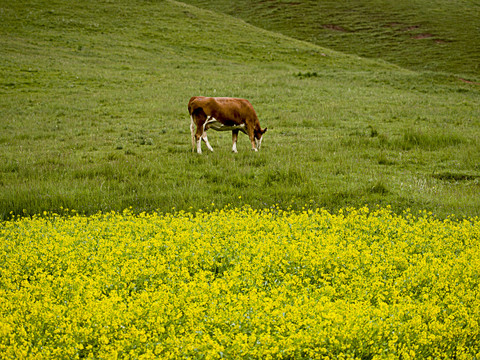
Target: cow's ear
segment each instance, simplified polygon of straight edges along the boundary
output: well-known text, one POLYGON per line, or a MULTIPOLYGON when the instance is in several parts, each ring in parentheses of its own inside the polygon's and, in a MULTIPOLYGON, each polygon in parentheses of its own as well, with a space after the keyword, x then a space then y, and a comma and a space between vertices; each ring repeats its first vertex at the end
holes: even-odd
POLYGON ((262 130, 262 134, 263 134, 267 131, 267 127, 262 130))

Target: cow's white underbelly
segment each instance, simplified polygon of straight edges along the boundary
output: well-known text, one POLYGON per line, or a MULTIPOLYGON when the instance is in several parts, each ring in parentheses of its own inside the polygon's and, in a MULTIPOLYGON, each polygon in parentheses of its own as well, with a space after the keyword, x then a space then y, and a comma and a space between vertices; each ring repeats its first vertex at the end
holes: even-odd
POLYGON ((206 122, 205 121, 204 128, 205 130, 212 129, 218 131, 230 131, 237 130, 241 131, 246 134, 247 134, 245 127, 245 124, 229 126, 222 123, 218 121, 214 118, 213 117, 209 117, 206 122))

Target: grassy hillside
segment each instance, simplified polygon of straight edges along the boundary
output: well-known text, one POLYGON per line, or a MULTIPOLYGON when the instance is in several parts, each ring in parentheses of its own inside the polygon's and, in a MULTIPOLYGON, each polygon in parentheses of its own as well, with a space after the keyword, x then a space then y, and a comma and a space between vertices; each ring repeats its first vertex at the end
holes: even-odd
POLYGON ((380 58, 399 65, 417 70, 441 71, 458 74, 463 77, 480 80, 480 2, 467 0, 456 1, 442 0, 359 0, 354 2, 329 0, 316 1, 312 0, 289 1, 281 0, 256 1, 250 0, 231 1, 225 0, 186 0, 188 3, 231 14, 257 26, 344 52, 372 58, 380 58))
POLYGON ((276 203, 283 207, 324 206, 330 209, 367 204, 391 204, 395 211, 426 208, 441 216, 453 213, 464 215, 480 215, 479 183, 480 179, 480 125, 479 86, 458 81, 457 77, 408 70, 386 63, 346 55, 258 28, 231 17, 172 1, 60 1, 30 0, 21 2, 1 2, 0 11, 0 217, 69 208, 88 213, 130 207, 135 211, 209 208, 248 203, 255 207, 267 207, 276 203), (262 126, 268 127, 260 153, 250 153, 248 139, 241 134, 236 155, 231 153, 230 134, 210 132, 209 139, 216 152, 200 156, 191 153, 187 101, 193 95, 248 97, 259 115, 262 126))

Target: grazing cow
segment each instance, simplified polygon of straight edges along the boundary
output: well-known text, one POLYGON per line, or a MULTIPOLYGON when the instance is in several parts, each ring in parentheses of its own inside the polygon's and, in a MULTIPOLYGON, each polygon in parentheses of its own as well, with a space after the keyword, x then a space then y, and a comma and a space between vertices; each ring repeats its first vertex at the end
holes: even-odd
POLYGON ((233 140, 232 152, 237 152, 236 144, 239 130, 248 135, 252 144, 252 150, 256 151, 260 148, 263 135, 268 128, 261 129, 259 121, 255 111, 248 100, 236 98, 218 97, 205 97, 200 96, 191 98, 188 104, 188 108, 191 120, 192 151, 195 151, 196 144, 197 153, 201 154, 201 141, 204 140, 209 150, 213 150, 207 139, 206 131, 210 128, 219 131, 232 131, 232 142, 233 140))

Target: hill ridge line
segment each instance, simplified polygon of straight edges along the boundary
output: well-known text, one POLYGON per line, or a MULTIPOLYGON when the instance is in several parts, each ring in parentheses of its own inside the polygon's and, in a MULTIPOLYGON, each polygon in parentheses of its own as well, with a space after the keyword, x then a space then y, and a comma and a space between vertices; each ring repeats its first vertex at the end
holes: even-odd
POLYGON ((355 60, 360 60, 365 63, 383 65, 392 70, 403 71, 407 73, 416 74, 423 73, 417 70, 407 68, 380 58, 373 58, 363 57, 359 55, 340 51, 319 45, 307 40, 300 39, 281 33, 281 32, 269 30, 250 23, 240 18, 221 11, 216 11, 186 3, 182 1, 174 0, 168 0, 168 2, 187 8, 199 9, 202 11, 232 19, 242 24, 250 29, 254 29, 259 32, 274 35, 280 39, 287 40, 293 43, 297 43, 307 45, 318 50, 320 49, 327 56, 334 56, 334 55, 355 60))

